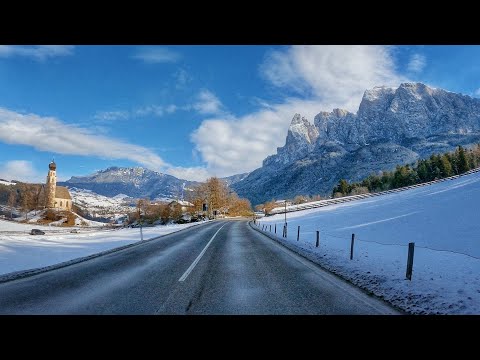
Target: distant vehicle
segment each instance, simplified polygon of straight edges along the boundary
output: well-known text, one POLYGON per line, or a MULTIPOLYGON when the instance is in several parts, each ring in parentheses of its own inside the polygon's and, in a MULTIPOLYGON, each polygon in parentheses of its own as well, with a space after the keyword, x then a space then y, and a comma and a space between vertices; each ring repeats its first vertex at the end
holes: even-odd
POLYGON ((42 231, 38 229, 32 229, 30 233, 32 235, 45 235, 45 232, 42 231))
POLYGON ((72 233, 79 233, 79 230, 77 229, 73 229, 69 232, 72 233))

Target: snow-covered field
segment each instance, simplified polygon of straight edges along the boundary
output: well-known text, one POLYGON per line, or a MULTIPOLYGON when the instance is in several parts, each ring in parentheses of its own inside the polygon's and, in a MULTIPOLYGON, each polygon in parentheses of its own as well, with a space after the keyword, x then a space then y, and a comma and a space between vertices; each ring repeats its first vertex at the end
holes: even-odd
MULTIPOLYGON (((480 173, 474 173, 460 178, 402 192, 321 208, 287 213, 288 231, 287 246, 293 247, 312 260, 411 313, 445 314, 480 314, 480 223, 477 210, 480 203, 480 173), (409 242, 415 242, 415 250, 412 281, 406 280, 405 275, 409 242), (355 233, 354 258, 350 260, 351 233, 355 233), (320 246, 315 248, 316 230, 320 230, 320 246), (300 224, 300 239, 297 243, 297 228, 300 224)), ((284 213, 260 219, 260 228, 265 224, 267 231, 277 223, 277 235, 281 242, 285 242, 281 236, 284 219, 284 213)))
MULTIPOLYGON (((64 229, 61 233, 57 233, 52 229, 35 225, 34 228, 41 228, 47 235, 29 235, 28 232, 32 229, 32 225, 22 224, 0 220, 0 274, 2 274, 47 266, 94 254, 103 251, 140 241, 140 230, 136 228, 128 228, 113 230, 100 230, 80 229, 78 234, 70 233, 71 228, 64 229)), ((171 233, 188 227, 198 225, 202 223, 190 223, 142 228, 144 239, 152 238, 157 236, 171 233)))
MULTIPOLYGON (((45 217, 45 210, 33 210, 28 213, 26 217, 22 214, 12 220, 13 222, 22 223, 26 220, 30 225, 24 228, 20 227, 15 227, 15 224, 10 224, 6 221, 0 224, 0 232, 5 231, 22 231, 21 228, 28 232, 33 228, 49 229, 53 227, 56 228, 61 227, 64 222, 66 218, 61 219, 57 221, 49 223, 48 225, 41 225, 36 223, 45 217)), ((85 226, 98 227, 104 227, 109 225, 107 223, 99 222, 91 220, 86 219, 76 214, 75 222, 76 228, 84 228, 85 226)), ((65 232, 67 228, 63 228, 65 232)))

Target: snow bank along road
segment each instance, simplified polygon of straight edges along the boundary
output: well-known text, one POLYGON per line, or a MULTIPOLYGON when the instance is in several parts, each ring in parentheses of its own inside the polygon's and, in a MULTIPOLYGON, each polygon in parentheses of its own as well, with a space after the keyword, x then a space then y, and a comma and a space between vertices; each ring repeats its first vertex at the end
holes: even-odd
POLYGON ((69 266, 28 277, 0 284, 0 314, 396 314, 397 312, 385 303, 365 293, 322 269, 251 228, 247 221, 214 221, 112 253, 69 266))

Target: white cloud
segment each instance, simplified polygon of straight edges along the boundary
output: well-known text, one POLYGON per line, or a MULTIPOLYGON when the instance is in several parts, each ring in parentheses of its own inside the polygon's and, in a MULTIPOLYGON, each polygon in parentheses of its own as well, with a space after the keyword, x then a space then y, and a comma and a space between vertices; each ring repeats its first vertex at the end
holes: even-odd
POLYGON ((178 89, 184 89, 188 83, 192 81, 193 79, 185 69, 180 68, 178 71, 173 74, 173 76, 175 79, 175 87, 178 89))
POLYGON ((239 118, 226 119, 221 117, 204 120, 198 129, 192 134, 191 138, 202 158, 207 163, 206 169, 210 174, 222 177, 250 171, 261 166, 263 159, 276 152, 277 146, 283 146, 291 119, 297 110, 302 108, 301 114, 312 120, 319 111, 319 102, 293 99, 287 99, 284 104, 279 104, 263 108, 258 111, 239 118))
POLYGON ((24 182, 38 182, 43 181, 44 176, 37 171, 34 167, 31 161, 21 160, 12 160, 5 163, 0 164, 0 178, 8 180, 16 180, 24 182))
POLYGON ((417 53, 412 55, 409 62, 407 66, 408 71, 415 73, 419 73, 425 68, 426 64, 426 57, 423 55, 417 53))
POLYGON ((150 64, 165 63, 172 63, 176 62, 181 59, 181 54, 177 52, 167 48, 163 47, 145 47, 138 49, 135 55, 133 55, 133 58, 150 64))
POLYGON ((335 46, 324 45, 320 46, 293 46, 283 50, 278 50, 269 52, 260 68, 261 74, 276 87, 290 89, 301 95, 316 98, 326 104, 344 107, 351 111, 357 111, 361 97, 365 89, 380 85, 397 86, 405 79, 396 73, 394 60, 391 54, 391 48, 387 46, 335 46))
POLYGON ((299 97, 289 97, 278 103, 270 103, 266 101, 258 101, 260 109, 241 117, 235 117, 225 112, 219 99, 207 90, 202 91, 203 107, 197 105, 196 109, 205 114, 215 115, 204 120, 191 136, 193 142, 202 159, 206 163, 205 170, 210 174, 225 176, 250 171, 261 166, 263 159, 269 155, 276 153, 276 148, 284 145, 288 127, 294 114, 300 113, 312 122, 315 115, 321 111, 330 111, 334 108, 344 108, 353 112, 357 111, 362 97, 365 90, 379 85, 396 86, 407 79, 397 73, 390 46, 292 46, 283 50, 269 51, 260 69, 261 75, 275 87, 292 91, 299 97))
POLYGON ((47 45, 27 46, 5 45, 0 45, 0 56, 5 58, 17 56, 24 57, 29 57, 34 59, 38 61, 44 61, 49 58, 72 55, 74 47, 65 45, 47 45))
POLYGON ((478 89, 474 91, 473 96, 478 97, 480 97, 480 88, 478 88, 478 89))
POLYGON ((221 102, 213 93, 206 89, 202 89, 197 96, 197 101, 193 105, 193 109, 197 110, 199 113, 207 115, 215 115, 224 113, 223 106, 221 102))
POLYGON ((178 107, 176 106, 177 105, 172 104, 168 105, 165 109, 165 113, 166 112, 169 114, 173 113, 178 110, 178 107))
POLYGON ((134 114, 137 116, 142 116, 140 117, 152 115, 161 117, 164 113, 164 110, 162 106, 152 105, 148 105, 150 106, 145 106, 134 110, 134 114))
POLYGON ((180 179, 184 179, 192 181, 204 181, 209 177, 213 176, 211 172, 203 167, 192 167, 188 168, 184 167, 169 167, 165 172, 180 179))
POLYGON ((96 120, 103 122, 109 122, 117 120, 126 120, 135 117, 139 117, 154 116, 161 117, 166 114, 171 114, 182 108, 177 107, 175 104, 170 104, 166 106, 154 105, 149 105, 136 108, 130 111, 126 110, 101 111, 97 111, 93 117, 96 120))
POLYGON ((0 107, 0 141, 10 144, 19 144, 31 146, 38 150, 56 153, 74 155, 93 156, 110 159, 129 159, 154 170, 158 170, 167 164, 156 154, 147 148, 104 136, 93 134, 86 129, 66 124, 57 119, 49 117, 43 117, 33 114, 22 114, 0 107))
POLYGON ((130 112, 121 110, 122 111, 99 111, 94 115, 94 119, 102 121, 103 121, 124 120, 129 118, 129 113, 130 112))

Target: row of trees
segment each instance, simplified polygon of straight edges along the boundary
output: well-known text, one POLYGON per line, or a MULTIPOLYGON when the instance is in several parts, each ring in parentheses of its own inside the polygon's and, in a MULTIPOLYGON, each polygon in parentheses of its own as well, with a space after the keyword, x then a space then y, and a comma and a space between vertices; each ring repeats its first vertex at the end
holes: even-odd
POLYGON ((174 222, 180 222, 186 214, 196 218, 205 215, 211 218, 215 212, 219 215, 234 216, 252 216, 251 204, 248 200, 239 198, 237 194, 230 190, 224 182, 218 178, 213 177, 202 183, 188 191, 186 198, 193 206, 188 206, 182 207, 179 203, 163 204, 152 204, 149 199, 140 199, 137 203, 137 208, 135 212, 129 214, 129 221, 133 222, 141 218, 145 221, 151 223, 159 220, 163 223, 174 222), (208 208, 204 212, 204 203, 208 208))
MULTIPOLYGON (((178 203, 170 205, 168 204, 159 204, 153 203, 147 198, 143 199, 139 199, 137 202, 137 208, 135 212, 128 214, 128 218, 130 223, 137 221, 140 219, 148 223, 153 223, 157 221, 161 221, 164 225, 165 224, 171 221, 175 222, 179 222, 184 214, 181 207, 178 203)), ((191 215, 194 214, 190 211, 186 211, 191 215)))
POLYGON ((480 162, 480 145, 476 145, 471 150, 465 150, 461 145, 453 152, 446 153, 442 154, 432 155, 427 159, 423 159, 414 164, 397 166, 394 171, 386 171, 382 172, 377 175, 371 175, 361 182, 349 183, 344 179, 340 180, 337 186, 333 189, 332 196, 337 197, 360 194, 362 193, 383 191, 413 185, 464 173, 479 166, 480 162))
POLYGON ((249 200, 238 197, 236 193, 229 189, 225 182, 216 177, 212 177, 205 182, 200 184, 187 193, 187 200, 194 205, 193 211, 199 213, 203 212, 203 205, 207 204, 207 212, 210 217, 214 214, 215 210, 219 214, 231 216, 252 216, 252 209, 249 200))
POLYGON ((10 217, 11 219, 15 208, 20 208, 25 215, 26 220, 27 219, 27 215, 30 211, 39 209, 43 207, 45 201, 44 194, 41 190, 41 185, 33 184, 18 183, 14 185, 3 185, 0 189, 0 203, 6 204, 10 210, 10 217))

